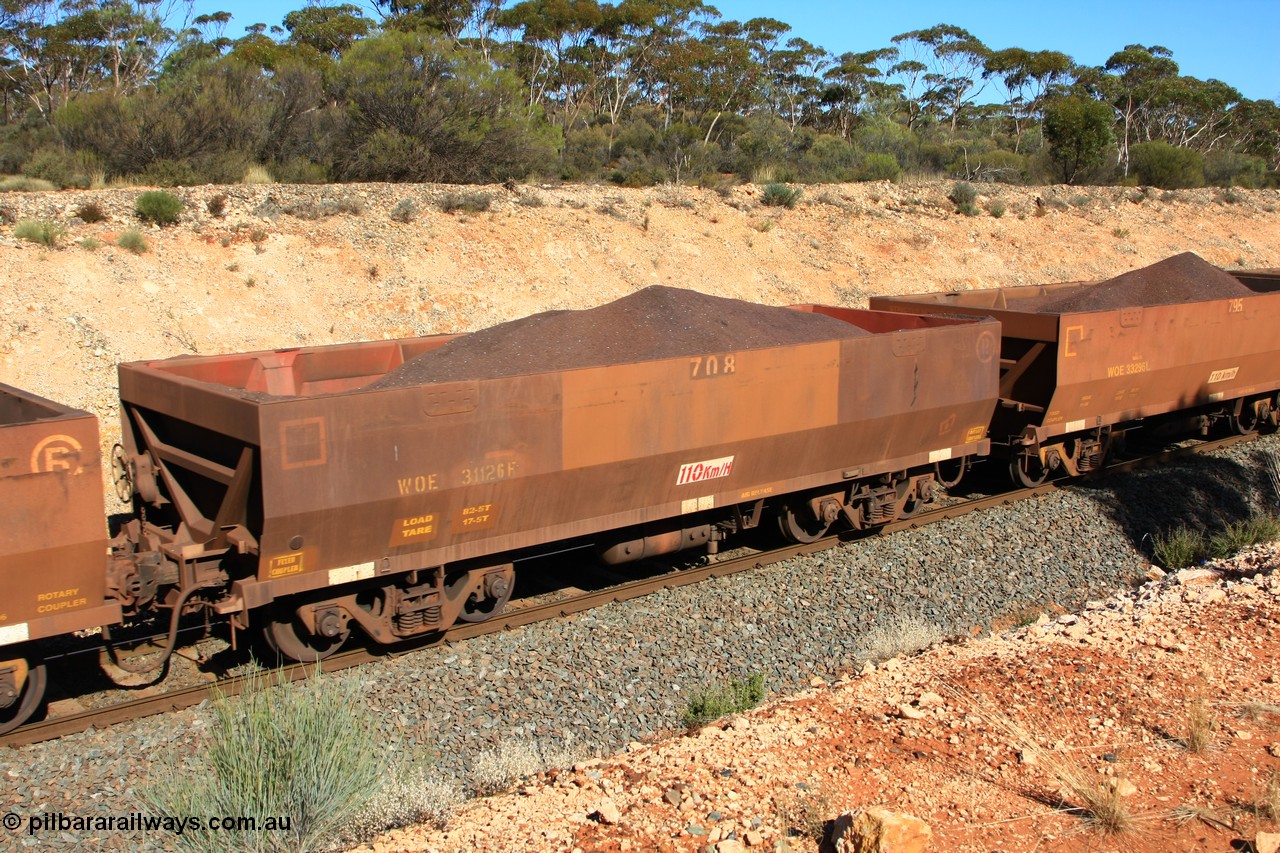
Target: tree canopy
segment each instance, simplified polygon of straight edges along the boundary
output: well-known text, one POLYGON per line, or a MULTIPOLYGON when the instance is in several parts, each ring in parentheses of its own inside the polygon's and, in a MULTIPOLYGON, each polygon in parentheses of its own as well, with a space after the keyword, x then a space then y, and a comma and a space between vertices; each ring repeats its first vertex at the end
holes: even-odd
POLYGON ((1227 82, 1184 75, 1170 50, 1158 45, 1126 44, 1099 67, 1080 66, 1064 52, 989 45, 967 30, 949 22, 901 33, 883 47, 835 55, 795 35, 781 18, 730 20, 701 0, 381 0, 373 7, 313 1, 271 24, 255 22, 236 30, 225 11, 192 17, 191 0, 0 0, 0 171, 21 171, 71 185, 97 174, 137 174, 159 181, 230 179, 246 164, 267 164, 279 179, 476 181, 539 175, 629 183, 764 175, 793 180, 879 179, 906 171, 998 180, 1133 181, 1153 172, 1152 162, 1181 164, 1178 180, 1277 184, 1280 105, 1247 99, 1227 82))

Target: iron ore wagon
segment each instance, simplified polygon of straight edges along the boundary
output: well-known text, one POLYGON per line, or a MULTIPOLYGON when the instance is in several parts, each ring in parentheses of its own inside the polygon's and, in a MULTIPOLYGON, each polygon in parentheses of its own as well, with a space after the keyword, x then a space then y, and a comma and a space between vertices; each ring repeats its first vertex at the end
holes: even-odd
POLYGON ((657 286, 588 312, 551 312, 464 336, 448 336, 122 364, 119 371, 125 444, 120 462, 139 511, 127 534, 140 552, 157 554, 141 583, 175 584, 243 628, 260 620, 274 649, 293 659, 326 655, 347 638, 353 623, 378 642, 389 642, 496 614, 512 594, 515 558, 550 543, 589 540, 606 562, 620 562, 696 546, 709 548, 772 515, 795 541, 817 538, 840 517, 859 527, 913 513, 941 476, 954 478, 966 459, 987 449, 986 428, 996 399, 998 326, 994 321, 912 316, 819 307, 772 308, 657 286))
POLYGON ((872 309, 922 314, 989 316, 1001 321, 1000 401, 989 430, 993 454, 1007 460, 1015 480, 1027 486, 1043 481, 1052 471, 1075 475, 1098 467, 1112 443, 1130 429, 1156 417, 1176 414, 1181 421, 1193 417, 1204 431, 1218 421, 1243 434, 1265 423, 1274 427, 1280 407, 1280 337, 1280 278, 1262 273, 1228 274, 1188 252, 1107 281, 871 298, 872 309))

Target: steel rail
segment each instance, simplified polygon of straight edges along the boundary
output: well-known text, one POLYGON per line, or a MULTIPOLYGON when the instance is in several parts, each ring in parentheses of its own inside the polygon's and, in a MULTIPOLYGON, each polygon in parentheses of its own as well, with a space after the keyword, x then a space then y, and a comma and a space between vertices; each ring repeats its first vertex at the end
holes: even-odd
MULTIPOLYGON (((1059 491, 1081 483, 1166 463, 1180 457, 1203 454, 1257 438, 1256 434, 1213 440, 1108 465, 1085 476, 977 498, 934 509, 865 532, 852 531, 826 537, 809 544, 785 546, 635 580, 557 600, 514 607, 484 622, 460 623, 425 641, 409 641, 391 646, 362 647, 335 654, 319 663, 321 672, 337 671, 556 618, 563 618, 610 603, 620 603, 657 592, 772 565, 799 556, 820 552, 872 535, 920 527, 985 509, 1059 491)), ((235 676, 210 684, 197 685, 24 725, 0 739, 0 746, 16 747, 58 738, 82 731, 191 707, 217 694, 236 696, 265 679, 271 683, 296 681, 315 673, 316 664, 288 664, 269 671, 235 676)))

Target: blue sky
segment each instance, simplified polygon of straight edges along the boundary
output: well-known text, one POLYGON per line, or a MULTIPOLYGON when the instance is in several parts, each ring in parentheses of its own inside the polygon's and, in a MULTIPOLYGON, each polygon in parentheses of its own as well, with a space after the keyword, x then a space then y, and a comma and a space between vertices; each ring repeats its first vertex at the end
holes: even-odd
MULTIPOLYGON (((1203 79, 1217 78, 1238 88, 1246 98, 1280 100, 1280 0, 1166 0, 1162 1, 1080 0, 1006 2, 918 0, 831 3, 800 0, 782 3, 759 0, 724 0, 712 3, 726 19, 746 20, 753 17, 773 17, 791 25, 792 33, 836 54, 886 47, 894 35, 944 22, 967 29, 991 48, 1060 49, 1082 64, 1099 65, 1127 44, 1162 45, 1171 50, 1183 73, 1203 79)), ((279 24, 287 12, 305 5, 305 0, 196 0, 195 15, 223 10, 235 16, 225 33, 235 39, 252 23, 279 24)), ((369 9, 368 16, 378 19, 368 0, 350 0, 369 9)))

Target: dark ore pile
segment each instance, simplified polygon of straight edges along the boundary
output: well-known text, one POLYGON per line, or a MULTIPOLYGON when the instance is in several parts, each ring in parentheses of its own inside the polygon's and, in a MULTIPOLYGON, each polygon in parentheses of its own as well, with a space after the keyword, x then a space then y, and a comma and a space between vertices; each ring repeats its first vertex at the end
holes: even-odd
POLYGON ((1018 301, 1017 306, 1020 310, 1042 313, 1063 313, 1110 310, 1128 307, 1175 304, 1254 296, 1255 292, 1228 273, 1202 259, 1194 253, 1187 252, 1095 284, 1083 285, 1064 294, 1060 293, 1018 301))
POLYGON ((665 286, 652 286, 592 310, 544 312, 466 335, 409 361, 367 387, 373 389, 439 382, 494 378, 772 346, 789 345, 869 335, 868 331, 828 316, 785 308, 766 306, 665 286))

